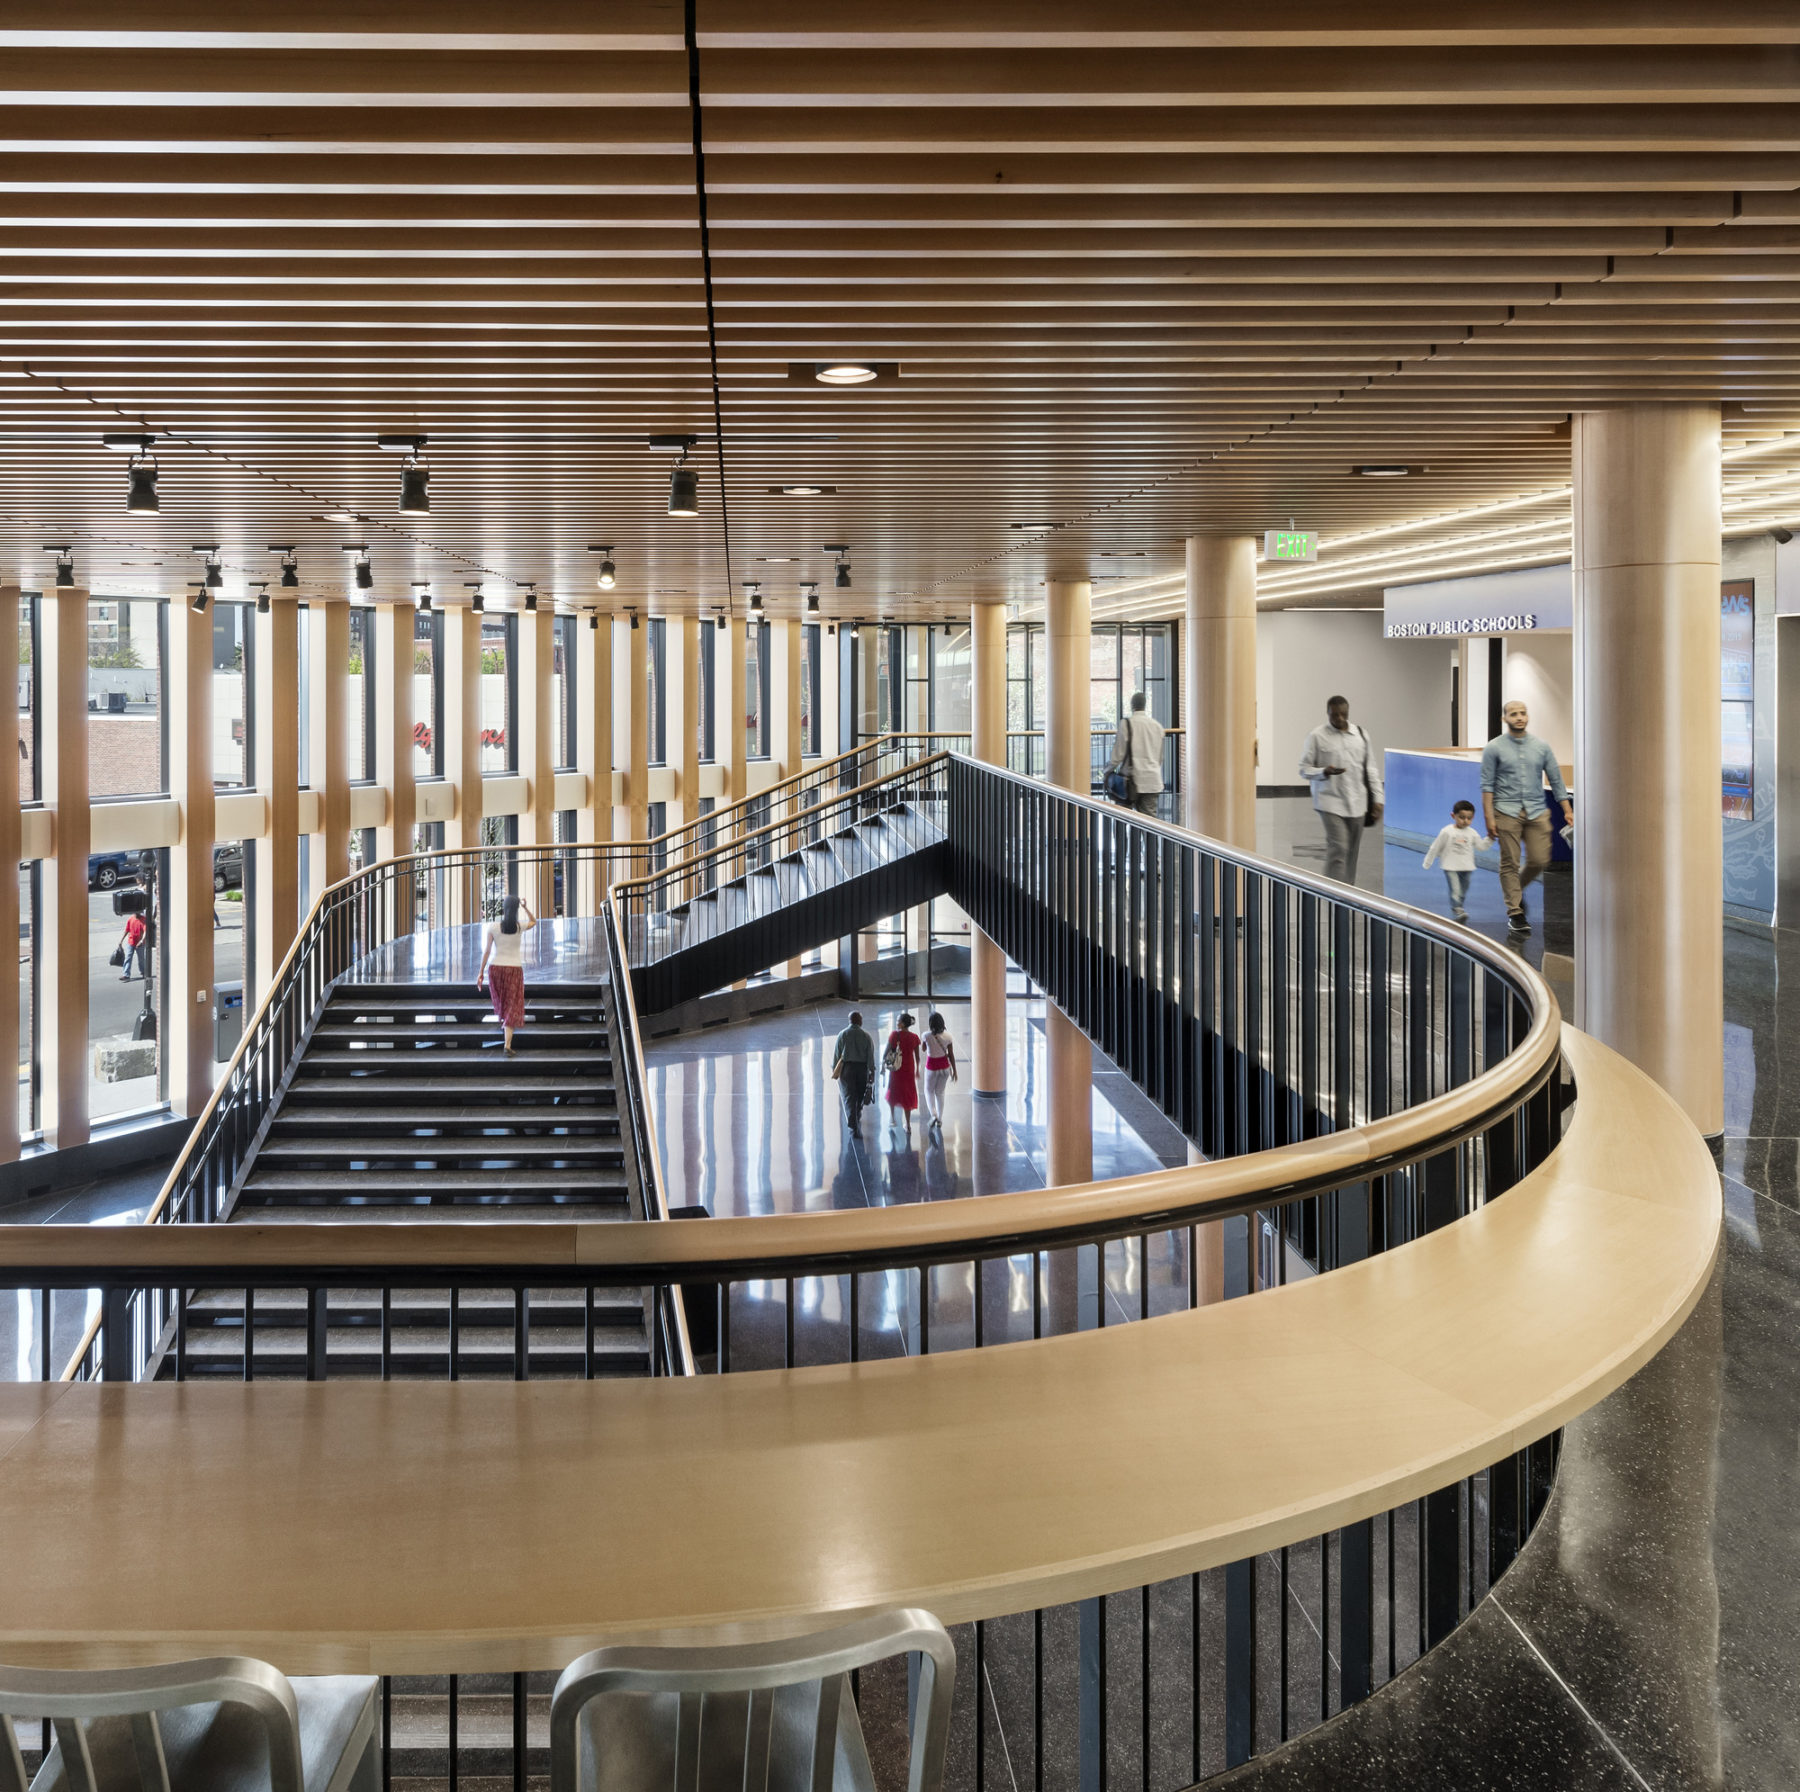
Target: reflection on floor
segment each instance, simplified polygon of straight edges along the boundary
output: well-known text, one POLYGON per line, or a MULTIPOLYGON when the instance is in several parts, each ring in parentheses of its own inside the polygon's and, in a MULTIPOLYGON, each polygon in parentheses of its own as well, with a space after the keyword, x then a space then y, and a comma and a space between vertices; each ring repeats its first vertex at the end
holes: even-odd
MULTIPOLYGON (((1044 1186, 1046 1072, 1042 1001, 1013 1000, 1009 1008, 1008 1089, 1003 1097, 974 1097, 970 1089, 968 1003, 945 1000, 940 1005, 958 1052, 960 1079, 949 1086, 941 1132, 928 1128, 922 1109, 909 1126, 892 1126, 886 1105, 871 1105, 853 1136, 828 1070, 834 1039, 850 1013, 849 1003, 820 1004, 652 1043, 648 1051, 650 1096, 672 1205, 696 1204, 719 1216, 900 1203, 1044 1186)), ((1181 1136, 1114 1066, 1096 1054, 1093 1105, 1095 1177, 1111 1179, 1186 1161, 1181 1136)), ((902 1009, 865 1002, 865 1027, 881 1046, 902 1009)))

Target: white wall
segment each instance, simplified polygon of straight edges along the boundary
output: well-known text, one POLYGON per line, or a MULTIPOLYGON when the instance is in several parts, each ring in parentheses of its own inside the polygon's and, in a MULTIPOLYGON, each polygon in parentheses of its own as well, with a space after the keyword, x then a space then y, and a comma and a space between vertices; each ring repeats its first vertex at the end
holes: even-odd
POLYGON ((1383 618, 1379 611, 1264 611, 1259 614, 1257 646, 1258 782, 1263 785, 1298 784, 1297 764, 1306 734, 1325 719, 1325 699, 1337 693, 1349 699, 1352 721, 1365 727, 1375 749, 1450 745, 1450 699, 1457 642, 1452 638, 1389 641, 1382 636, 1383 618))
POLYGON ((1529 731, 1546 741, 1562 763, 1573 763, 1573 711, 1572 634, 1514 634, 1506 637, 1502 700, 1524 700, 1530 712, 1529 731))

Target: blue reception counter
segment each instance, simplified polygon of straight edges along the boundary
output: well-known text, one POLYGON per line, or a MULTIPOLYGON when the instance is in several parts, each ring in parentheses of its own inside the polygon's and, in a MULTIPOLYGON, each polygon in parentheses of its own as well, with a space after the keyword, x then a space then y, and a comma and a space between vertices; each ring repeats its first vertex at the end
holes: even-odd
MULTIPOLYGON (((1442 827, 1450 821, 1453 804, 1466 799, 1475 805, 1477 825, 1481 825, 1480 749, 1445 749, 1421 750, 1385 749, 1383 773, 1387 791, 1383 823, 1385 841, 1415 848, 1422 854, 1442 827)), ((1568 861, 1573 857, 1560 832, 1561 816, 1556 812, 1557 829, 1553 838, 1553 861, 1568 861)), ((1484 846, 1477 861, 1485 869, 1498 871, 1498 848, 1484 846)), ((1562 766, 1565 783, 1574 791, 1572 767, 1562 766)))

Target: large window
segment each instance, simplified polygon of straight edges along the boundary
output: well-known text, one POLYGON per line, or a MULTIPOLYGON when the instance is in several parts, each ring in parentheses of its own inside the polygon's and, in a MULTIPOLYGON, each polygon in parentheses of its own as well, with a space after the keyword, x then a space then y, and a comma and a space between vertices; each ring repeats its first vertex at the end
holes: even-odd
POLYGON ((972 725, 972 634, 967 626, 950 625, 931 632, 932 666, 931 728, 936 734, 969 735, 972 725))
MULTIPOLYGON (((664 619, 652 618, 644 624, 648 632, 646 648, 647 674, 646 706, 647 728, 647 761, 651 764, 665 764, 667 751, 666 726, 666 631, 664 619)), ((661 830, 652 829, 653 835, 661 830)))
POLYGON ((25 804, 41 799, 39 767, 40 748, 37 697, 38 620, 39 604, 36 596, 26 595, 19 600, 18 687, 17 696, 20 767, 20 798, 25 804))
POLYGON ((480 634, 480 768, 483 774, 516 771, 517 740, 514 719, 517 713, 516 617, 507 615, 483 618, 480 634))
POLYGON ((95 799, 160 795, 167 791, 167 742, 162 700, 166 634, 166 606, 160 601, 127 601, 100 599, 89 604, 88 704, 89 716, 90 794, 95 799))
POLYGON ((40 981, 37 945, 39 932, 40 865, 37 860, 18 866, 20 930, 18 945, 19 969, 19 1063, 17 1069, 18 1123, 21 1135, 27 1138, 39 1130, 39 1081, 40 1043, 38 1026, 40 981))
POLYGON ((345 700, 346 712, 348 780, 352 783, 373 781, 375 766, 374 744, 375 650, 375 612, 372 608, 354 607, 349 611, 348 684, 345 700))
POLYGON ((747 758, 768 758, 770 749, 770 633, 767 621, 753 620, 746 624, 745 665, 745 711, 744 722, 747 758))
POLYGON ((800 749, 802 756, 818 756, 821 750, 821 626, 815 622, 801 625, 800 682, 800 749))
POLYGON ((556 728, 553 763, 556 770, 571 770, 577 765, 577 709, 574 679, 575 653, 579 618, 573 615, 559 615, 553 620, 552 705, 556 728))
POLYGON ((95 857, 90 863, 89 918, 89 1096, 91 1117, 100 1121, 156 1107, 164 1098, 158 1042, 166 1009, 165 948, 168 926, 164 897, 168 887, 168 852, 161 851, 95 857), (122 964, 110 963, 112 952, 124 948, 122 964))
POLYGON ((213 605, 212 678, 213 737, 212 754, 214 784, 221 788, 245 787, 254 782, 253 746, 250 733, 251 702, 254 674, 253 610, 245 604, 221 603, 213 605))
POLYGON ((443 711, 442 650, 443 612, 415 612, 413 631, 413 769, 415 781, 443 777, 442 715, 443 711))
POLYGON ((716 643, 720 632, 711 619, 703 619, 699 626, 698 677, 699 688, 698 757, 703 762, 713 762, 717 759, 716 700, 716 643))

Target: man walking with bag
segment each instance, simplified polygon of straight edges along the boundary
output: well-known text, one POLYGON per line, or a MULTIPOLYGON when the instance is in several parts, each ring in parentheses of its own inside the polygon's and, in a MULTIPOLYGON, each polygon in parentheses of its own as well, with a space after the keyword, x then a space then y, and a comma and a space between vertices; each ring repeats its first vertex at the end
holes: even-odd
POLYGON ((1107 780, 1108 795, 1144 814, 1155 817, 1164 786, 1161 771, 1165 729, 1147 712, 1145 692, 1134 693, 1127 717, 1120 719, 1107 780), (1122 770, 1125 782, 1123 789, 1118 788, 1117 776, 1122 770))
POLYGON ((1298 770, 1312 787, 1313 802, 1325 832, 1325 876, 1354 884, 1363 831, 1379 822, 1384 807, 1384 784, 1365 731, 1350 723, 1348 700, 1339 694, 1328 698, 1326 723, 1314 729, 1305 740, 1298 770))
POLYGON ((1500 886, 1512 929, 1521 932, 1530 929, 1523 901, 1524 888, 1541 877, 1550 860, 1552 848, 1551 817, 1545 795, 1546 782, 1562 808, 1566 825, 1573 826, 1573 807, 1556 758, 1548 743, 1528 733, 1528 712, 1525 703, 1513 699, 1502 706, 1504 732, 1488 742, 1482 754, 1481 777, 1487 840, 1500 843, 1500 886), (1522 845, 1525 859, 1524 872, 1520 868, 1522 845))

